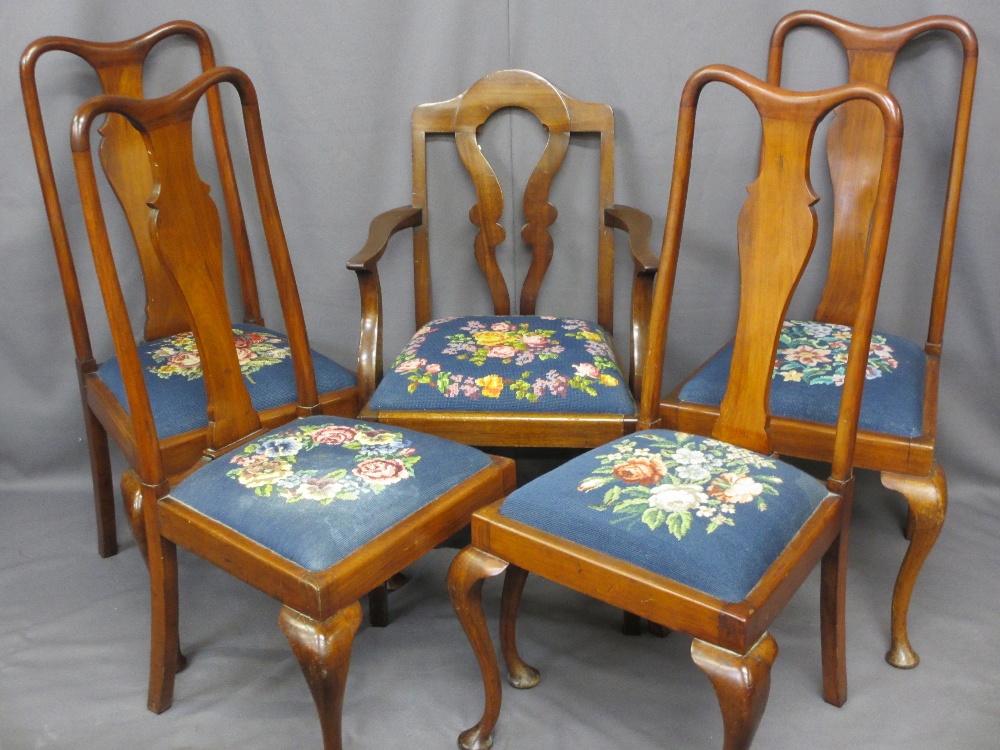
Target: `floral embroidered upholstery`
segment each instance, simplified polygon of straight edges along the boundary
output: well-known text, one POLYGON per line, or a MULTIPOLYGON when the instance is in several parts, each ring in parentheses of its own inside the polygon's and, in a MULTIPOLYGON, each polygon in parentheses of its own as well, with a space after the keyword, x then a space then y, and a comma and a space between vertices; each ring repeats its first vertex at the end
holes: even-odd
POLYGON ((269 432, 232 453, 221 456, 179 484, 170 496, 309 570, 324 570, 491 463, 489 457, 476 449, 417 432, 334 417, 308 417, 269 432))
POLYGON ((368 406, 377 410, 422 410, 552 412, 575 412, 613 414, 633 414, 635 406, 605 330, 587 321, 540 316, 479 316, 437 319, 419 329, 378 386, 368 406))
MULTIPOLYGON (((836 422, 851 333, 850 327, 809 321, 785 321, 779 341, 771 390, 770 409, 774 415, 829 424, 836 422)), ((926 358, 922 348, 902 337, 877 333, 873 334, 860 419, 859 429, 911 438, 922 434, 923 389, 926 358)), ((733 348, 730 343, 685 384, 680 393, 680 401, 716 406, 722 403, 728 379, 733 348)))
POLYGON ((619 439, 573 459, 512 493, 500 508, 503 515, 664 576, 729 602, 743 600, 828 493, 824 483, 777 459, 712 439, 668 430, 649 430, 619 439))
MULTIPOLYGON (((149 342, 139 343, 139 355, 158 435, 161 439, 206 426, 207 401, 197 349, 191 333, 182 333, 149 342)), ((284 334, 249 324, 240 324, 233 327, 239 359, 254 408, 263 410, 295 402, 297 397, 289 345, 284 334)), ((355 385, 356 379, 352 373, 321 354, 312 352, 319 393, 332 392, 355 385)), ((127 412, 128 408, 121 372, 116 357, 103 363, 98 370, 99 375, 127 412)))

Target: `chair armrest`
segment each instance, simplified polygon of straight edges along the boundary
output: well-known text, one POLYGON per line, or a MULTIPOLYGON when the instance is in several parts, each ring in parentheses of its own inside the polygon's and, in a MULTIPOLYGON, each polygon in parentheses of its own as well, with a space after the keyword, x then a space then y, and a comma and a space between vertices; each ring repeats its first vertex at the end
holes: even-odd
POLYGON ((649 240, 651 233, 652 221, 650 216, 641 210, 622 205, 615 205, 605 209, 605 221, 607 225, 626 232, 628 236, 629 248, 634 261, 636 274, 655 274, 658 267, 658 258, 650 251, 649 240))
POLYGON ((605 221, 607 225, 626 232, 633 261, 633 275, 630 326, 629 384, 636 398, 641 391, 648 339, 648 331, 655 277, 658 267, 658 260, 649 247, 652 221, 649 215, 637 209, 621 205, 615 205, 605 210, 605 221))
POLYGON ((411 206, 403 206, 378 215, 370 222, 368 238, 363 248, 348 261, 347 268, 356 272, 373 271, 388 245, 389 241, 393 235, 404 229, 419 225, 422 220, 422 209, 411 206))
POLYGON ((379 214, 370 222, 368 238, 363 248, 348 261, 347 268, 357 273, 361 305, 361 320, 358 355, 358 377, 359 401, 362 405, 366 404, 382 376, 382 293, 377 266, 393 235, 404 229, 417 226, 422 222, 423 210, 412 206, 404 206, 379 214))

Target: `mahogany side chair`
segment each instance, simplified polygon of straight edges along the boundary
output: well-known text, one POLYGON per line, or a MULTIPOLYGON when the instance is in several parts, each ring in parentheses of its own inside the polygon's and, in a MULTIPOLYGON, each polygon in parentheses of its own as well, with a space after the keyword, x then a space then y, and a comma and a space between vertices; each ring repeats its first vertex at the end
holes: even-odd
MULTIPOLYGON (((366 245, 347 265, 357 273, 362 296, 362 347, 358 372, 364 418, 438 434, 470 445, 511 448, 588 448, 632 431, 635 423, 634 389, 639 385, 656 260, 649 249, 650 219, 642 211, 614 204, 614 116, 610 106, 573 99, 536 74, 522 70, 501 70, 485 76, 452 100, 416 106, 412 116, 412 205, 388 211, 372 221, 366 245), (519 300, 512 313, 511 291, 501 266, 516 267, 519 261, 498 256, 507 233, 501 224, 507 209, 501 181, 481 149, 480 129, 496 112, 509 107, 529 113, 546 130, 546 145, 525 184, 521 202, 525 223, 519 234, 532 255, 520 285, 519 300), (452 139, 475 190, 468 247, 446 247, 432 254, 428 208, 428 137, 452 139), (565 242, 558 249, 551 228, 559 214, 549 195, 569 152, 571 139, 588 136, 599 144, 596 208, 592 219, 596 254, 584 243, 565 242), (378 264, 395 233, 412 227, 415 318, 415 333, 398 356, 383 369, 383 293, 378 264), (471 249, 491 296, 492 315, 433 316, 431 258, 440 256, 445 273, 471 249), (558 252, 580 264, 595 263, 596 320, 541 314, 537 304, 551 263, 558 252), (615 228, 625 231, 632 261, 631 308, 627 373, 613 343, 615 228)), ((549 298, 548 308, 559 308, 556 295, 549 298)), ((579 290, 574 297, 586 299, 590 291, 579 290)))
POLYGON ((150 571, 152 614, 149 708, 158 713, 170 707, 179 652, 176 548, 178 544, 282 602, 279 621, 314 695, 326 750, 340 749, 343 696, 353 638, 361 620, 359 598, 467 524, 472 511, 510 491, 515 483, 514 463, 434 436, 322 413, 316 376, 266 158, 256 93, 247 75, 233 68, 214 68, 170 95, 150 100, 104 95, 91 99, 78 110, 72 129, 72 146, 87 228, 129 405, 137 460, 121 480, 127 496, 139 494, 150 571), (199 351, 207 397, 206 444, 198 464, 180 477, 170 477, 161 451, 142 357, 135 344, 103 212, 89 139, 96 118, 112 112, 134 125, 147 149, 153 188, 147 212, 151 247, 174 283, 199 351), (241 101, 248 150, 271 264, 280 278, 278 293, 286 324, 296 391, 295 420, 269 429, 241 374, 242 343, 233 337, 224 280, 219 213, 197 171, 191 128, 195 110, 209 91, 231 85, 241 101))
POLYGON ((765 707, 777 645, 768 628, 817 563, 821 563, 821 628, 824 700, 839 706, 846 700, 844 605, 854 443, 867 352, 891 218, 902 131, 898 104, 883 88, 855 84, 811 93, 786 92, 726 66, 709 66, 692 75, 682 93, 667 221, 654 296, 637 431, 573 459, 472 516, 472 544, 459 554, 448 573, 452 601, 482 668, 486 697, 485 714, 458 742, 464 748, 489 748, 501 701, 500 674, 480 600, 484 579, 506 571, 501 604, 500 647, 514 688, 529 688, 539 682, 538 672, 521 659, 515 641, 516 616, 528 571, 692 637, 692 658, 712 682, 722 711, 726 750, 748 748, 765 707), (809 173, 812 144, 818 121, 845 101, 869 101, 884 121, 884 145, 869 250, 861 277, 862 289, 837 421, 835 458, 829 480, 821 481, 774 456, 767 404, 777 340, 789 301, 813 250, 818 223, 809 173), (661 375, 691 169, 697 105, 703 89, 713 81, 746 94, 759 114, 764 139, 759 169, 739 216, 737 230, 740 282, 732 376, 718 418, 699 430, 674 431, 660 426, 661 375))
MULTIPOLYGON (((63 37, 45 37, 28 45, 21 59, 20 76, 31 139, 70 321, 90 458, 98 534, 98 552, 105 557, 117 553, 114 495, 108 436, 115 442, 132 468, 138 465, 138 449, 119 360, 114 356, 102 361, 94 350, 86 313, 84 287, 80 283, 46 132, 36 76, 39 61, 47 52, 61 51, 73 54, 94 68, 104 93, 142 98, 143 76, 149 54, 162 40, 182 38, 195 43, 203 70, 215 65, 210 39, 202 27, 187 21, 173 21, 132 39, 118 42, 93 42, 63 37)), ((146 220, 152 179, 143 141, 137 132, 121 118, 112 114, 102 128, 101 164, 127 218, 145 287, 145 321, 139 346, 164 469, 169 476, 188 469, 198 460, 208 441, 205 389, 187 310, 174 283, 153 251, 146 220)), ((242 298, 242 310, 233 326, 254 404, 269 427, 295 417, 295 387, 286 334, 264 327, 253 263, 218 93, 212 89, 207 96, 208 116, 242 298)), ((358 407, 355 374, 326 357, 313 352, 323 413, 354 416, 358 407)), ((130 520, 139 512, 126 497, 130 520)), ((106 332, 95 331, 99 344, 106 332)))
MULTIPOLYGON (((889 28, 862 27, 818 12, 804 11, 784 16, 773 31, 768 67, 768 82, 780 86, 784 43, 791 30, 808 25, 829 31, 844 47, 849 63, 848 82, 887 86, 900 51, 915 37, 935 31, 943 41, 954 35, 962 44, 964 59, 937 256, 927 341, 922 345, 884 330, 874 332, 854 464, 880 472, 883 485, 902 494, 907 501, 909 546, 899 570, 892 599, 891 644, 885 659, 896 667, 911 668, 920 662, 907 637, 907 614, 916 579, 941 530, 948 500, 945 473, 935 458, 939 367, 977 60, 977 41, 971 27, 956 18, 936 16, 889 28)), ((778 347, 772 392, 774 450, 780 454, 829 462, 834 452, 834 430, 850 323, 861 300, 860 279, 882 155, 882 130, 877 112, 861 103, 848 103, 838 109, 826 142, 834 199, 832 241, 826 286, 811 320, 786 320, 778 347)), ((731 347, 726 347, 664 399, 661 410, 664 424, 676 430, 696 429, 717 414, 728 374, 731 347)), ((914 252, 912 262, 921 262, 914 252)))

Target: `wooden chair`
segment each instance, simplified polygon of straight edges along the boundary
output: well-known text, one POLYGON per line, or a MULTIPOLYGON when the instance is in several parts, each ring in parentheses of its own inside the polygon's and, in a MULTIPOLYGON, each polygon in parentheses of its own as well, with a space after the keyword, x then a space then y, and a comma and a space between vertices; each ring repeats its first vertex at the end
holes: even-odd
POLYGON ((468 523, 472 511, 514 487, 513 463, 433 436, 323 414, 299 301, 268 169, 255 90, 245 74, 232 68, 215 68, 167 97, 146 100, 104 95, 90 100, 79 110, 73 124, 72 145, 89 236, 129 403, 138 460, 122 479, 125 496, 139 494, 148 549, 152 598, 152 641, 149 707, 158 714, 170 706, 178 656, 176 544, 185 548, 283 602, 279 620, 314 694, 326 749, 341 748, 340 719, 351 644, 361 616, 358 598, 468 523), (136 127, 147 150, 154 190, 148 207, 151 247, 176 285, 200 353, 207 395, 207 443, 198 466, 179 479, 168 476, 147 391, 144 367, 136 348, 103 214, 91 152, 90 133, 96 117, 114 112, 136 127), (239 371, 240 350, 233 338, 224 286, 218 212, 198 174, 192 138, 192 118, 196 107, 211 90, 229 83, 241 100, 251 165, 271 263, 280 277, 279 299, 287 325, 299 420, 269 430, 239 371))
MULTIPOLYGON (((812 11, 791 13, 777 24, 772 37, 768 69, 768 82, 780 86, 784 41, 793 29, 809 25, 830 31, 847 50, 850 82, 886 86, 900 50, 912 39, 927 32, 948 32, 959 38, 965 52, 927 338, 924 346, 881 330, 875 331, 861 414, 855 465, 881 472, 883 485, 904 495, 909 506, 908 535, 911 541, 897 577, 892 603, 891 645, 886 657, 889 664, 907 669, 920 662, 907 637, 907 613, 916 578, 943 525, 947 500, 945 473, 935 458, 939 366, 977 59, 976 35, 963 21, 941 15, 890 28, 871 28, 852 24, 812 11)), ((811 321, 788 321, 782 333, 771 393, 773 447, 779 454, 829 461, 834 451, 834 427, 839 399, 844 327, 852 322, 861 298, 860 279, 882 155, 882 132, 877 112, 862 103, 848 103, 839 108, 826 142, 834 195, 834 216, 829 271, 822 297, 811 321)), ((731 348, 727 347, 664 399, 661 414, 665 425, 678 430, 698 429, 716 415, 727 378, 731 348)))
MULTIPOLYGON (((65 50, 92 66, 105 93, 142 98, 143 71, 150 52, 164 39, 182 37, 195 42, 203 70, 215 65, 210 39, 201 27, 186 21, 173 21, 131 40, 103 43, 60 37, 41 38, 28 46, 21 59, 21 84, 32 142, 72 332, 90 458, 98 532, 98 552, 105 557, 118 552, 108 434, 133 468, 138 464, 138 451, 119 361, 114 357, 101 362, 93 350, 85 307, 46 136, 36 78, 37 62, 48 52, 65 50)), ((102 129, 101 165, 124 210, 132 234, 145 286, 145 323, 138 351, 145 367, 151 406, 164 468, 169 476, 192 467, 206 446, 205 392, 191 337, 191 325, 180 294, 153 251, 147 225, 147 202, 153 181, 141 137, 124 120, 112 114, 102 129)), ((214 90, 208 93, 207 109, 242 295, 242 322, 235 325, 254 402, 268 427, 295 417, 295 390, 286 335, 264 328, 256 280, 218 95, 214 90)), ((355 375, 327 358, 314 352, 323 413, 354 415, 358 407, 355 375)), ((139 514, 131 502, 125 502, 132 520, 139 514)))
POLYGON ((485 714, 459 741, 462 748, 488 748, 501 704, 499 668, 481 606, 482 581, 507 569, 501 606, 500 644, 513 687, 527 688, 538 683, 538 672, 523 661, 515 644, 515 619, 528 570, 693 637, 692 656, 714 685, 722 711, 726 750, 748 747, 764 709, 777 645, 767 629, 820 559, 823 698, 838 706, 846 699, 844 611, 847 542, 852 488, 852 455, 868 345, 888 235, 903 124, 895 101, 882 89, 857 84, 813 93, 786 92, 726 66, 711 66, 692 75, 682 94, 674 167, 663 249, 656 283, 637 432, 579 456, 472 516, 472 544, 459 554, 448 575, 452 600, 482 668, 486 694, 485 714), (836 430, 835 461, 826 484, 775 458, 768 424, 767 395, 781 320, 815 242, 817 223, 809 177, 810 152, 817 122, 836 105, 852 100, 874 103, 884 122, 884 147, 871 239, 836 430), (699 95, 709 82, 723 82, 746 94, 760 113, 764 143, 757 177, 739 216, 737 232, 741 279, 733 375, 718 417, 693 431, 658 430, 662 361, 684 218, 699 95))
MULTIPOLYGON (((362 351, 358 370, 364 418, 430 432, 471 445, 514 448, 586 448, 633 431, 636 411, 630 388, 638 387, 646 339, 645 331, 656 261, 648 249, 649 217, 634 209, 614 204, 614 118, 610 106, 574 100, 539 76, 523 70, 504 70, 487 75, 452 100, 415 107, 412 118, 413 204, 381 214, 371 224, 367 244, 347 265, 357 273, 362 295, 362 351), (453 137, 462 163, 473 181, 477 201, 468 214, 477 231, 471 244, 490 293, 492 314, 432 318, 427 166, 427 140, 435 134, 453 137), (573 135, 599 138, 599 173, 596 217, 596 321, 538 315, 535 309, 549 266, 557 250, 550 229, 558 210, 548 200, 573 135), (511 294, 496 253, 507 233, 500 223, 506 208, 499 178, 479 147, 479 130, 494 113, 505 108, 518 108, 534 115, 548 133, 546 146, 525 185, 522 201, 525 223, 520 236, 531 249, 531 262, 521 284, 519 302, 511 314, 511 294), (412 227, 416 333, 384 373, 382 359, 383 315, 378 264, 395 232, 412 227), (633 264, 628 374, 624 374, 613 343, 615 228, 626 231, 633 264)), ((446 263, 460 263, 462 249, 450 248, 440 252, 446 263)), ((594 259, 575 255, 582 264, 594 259)))

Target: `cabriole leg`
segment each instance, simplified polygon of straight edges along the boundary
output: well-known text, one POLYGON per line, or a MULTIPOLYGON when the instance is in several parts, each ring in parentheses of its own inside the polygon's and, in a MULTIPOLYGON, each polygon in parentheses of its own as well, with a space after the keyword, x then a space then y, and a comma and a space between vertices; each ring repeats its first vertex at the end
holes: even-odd
POLYGON ((289 642, 310 688, 319 716, 325 750, 342 750, 342 715, 344 694, 353 640, 362 619, 361 603, 355 602, 324 621, 317 621, 284 605, 279 613, 279 626, 289 642))
POLYGON ((456 613, 477 658, 482 674, 485 693, 485 706, 483 715, 477 724, 460 735, 459 746, 465 750, 486 750, 492 746, 492 732, 498 718, 501 701, 501 686, 499 666, 482 607, 481 592, 484 579, 498 575, 507 568, 508 563, 469 545, 459 554, 451 565, 448 575, 448 590, 456 613))
POLYGON ((909 606, 916 580, 926 559, 934 545, 944 524, 947 507, 947 486, 945 472, 936 461, 928 477, 918 477, 882 472, 881 479, 884 486, 903 495, 908 503, 908 520, 907 527, 910 543, 899 571, 893 592, 891 623, 891 645, 885 659, 892 665, 899 668, 913 668, 920 662, 908 639, 907 622, 909 606))
POLYGON ((696 665, 706 674, 713 685, 722 711, 724 728, 724 750, 746 750, 750 745, 766 706, 770 688, 770 671, 778 652, 776 640, 768 632, 743 656, 697 639, 693 640, 691 649, 692 657, 696 665))

